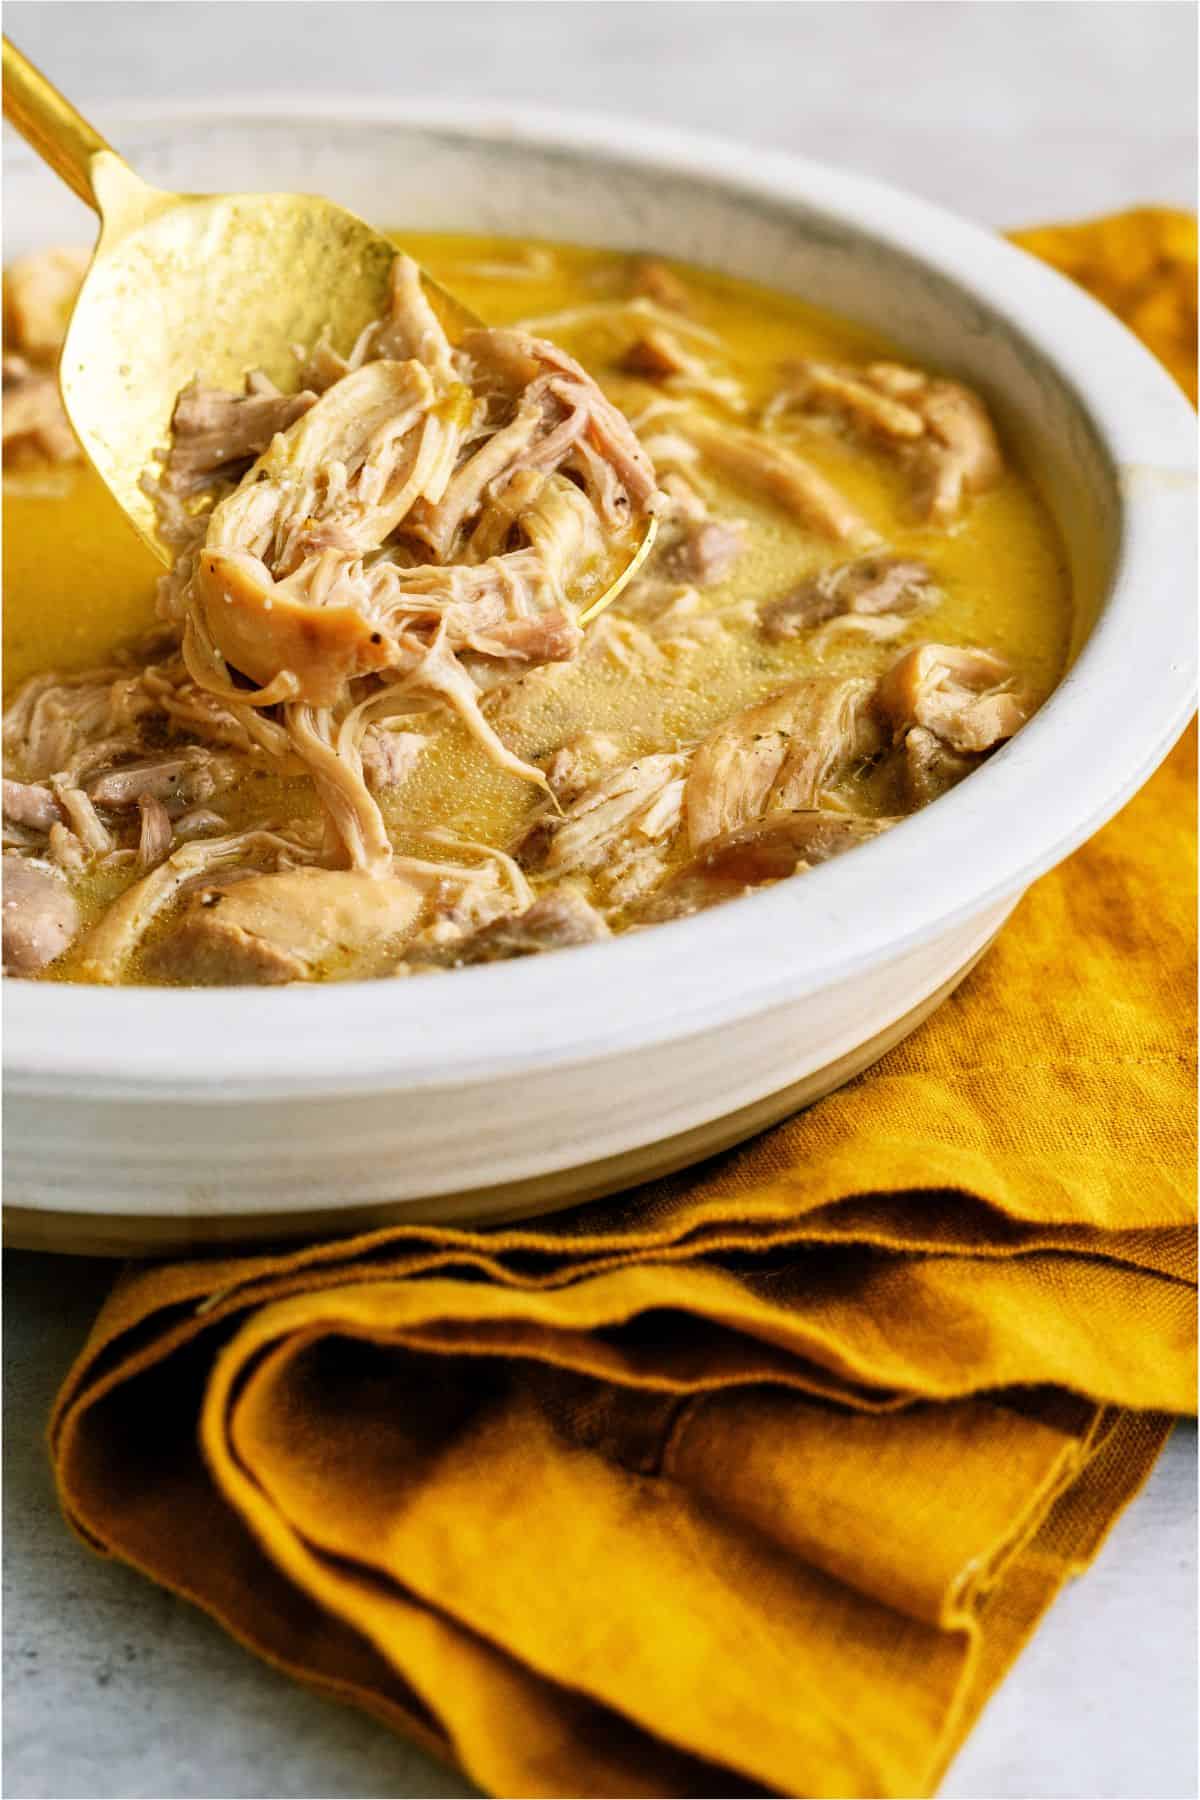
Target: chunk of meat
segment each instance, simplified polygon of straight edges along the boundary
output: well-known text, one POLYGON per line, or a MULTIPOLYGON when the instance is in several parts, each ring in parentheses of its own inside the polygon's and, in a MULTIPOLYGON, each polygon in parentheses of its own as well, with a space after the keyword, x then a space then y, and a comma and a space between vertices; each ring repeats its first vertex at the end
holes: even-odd
POLYGON ((808 809, 772 814, 757 823, 714 838, 697 857, 646 901, 636 912, 637 923, 653 923, 686 916, 802 872, 872 839, 898 821, 891 818, 871 818, 824 809, 808 809))
POLYGON ((53 360, 60 350, 75 301, 91 259, 90 251, 77 247, 61 247, 26 255, 11 262, 3 273, 6 342, 11 349, 46 364, 53 360))
POLYGON ((51 786, 65 822, 85 850, 92 856, 104 855, 114 848, 113 837, 97 813, 89 795, 66 779, 52 777, 51 786))
POLYGON ((404 960, 412 967, 460 967, 517 958, 592 943, 611 935, 603 917, 576 889, 564 887, 548 890, 523 911, 502 915, 461 939, 442 944, 414 947, 404 960))
POLYGON ((196 878, 222 871, 240 875, 246 864, 265 858, 290 860, 310 853, 294 838, 267 830, 255 829, 184 843, 126 890, 102 915, 81 940, 77 952, 79 978, 105 985, 117 983, 152 924, 196 878))
POLYGON ((360 748, 364 772, 370 786, 377 792, 400 786, 414 770, 429 741, 424 734, 408 730, 393 730, 377 724, 367 727, 360 748))
POLYGON ((78 906, 64 881, 51 870, 16 855, 4 855, 0 880, 0 909, 3 915, 2 947, 4 972, 21 976, 35 975, 55 960, 72 944, 79 930, 78 906))
POLYGON ((673 542, 666 545, 656 558, 657 569, 666 579, 701 586, 714 585, 727 577, 743 552, 744 536, 740 526, 706 518, 694 523, 685 523, 673 542))
POLYGON ((371 352, 375 356, 400 360, 415 359, 425 366, 440 385, 452 382, 456 374, 449 340, 425 291, 419 266, 412 257, 402 253, 394 259, 390 275, 388 315, 377 329, 371 352))
POLYGON ((222 815, 211 809, 200 807, 186 811, 172 822, 176 838, 186 842, 192 838, 201 837, 214 832, 229 832, 229 823, 222 815))
POLYGON ((6 821, 47 834, 54 824, 62 822, 62 811, 52 792, 46 787, 3 778, 3 815, 6 821))
POLYGON ((311 551, 310 534, 315 526, 338 532, 346 556, 375 549, 405 518, 419 497, 436 503, 445 491, 471 410, 467 389, 457 385, 440 411, 429 374, 419 362, 378 361, 355 370, 324 393, 286 431, 276 434, 235 492, 214 509, 205 544, 211 550, 247 552, 267 563, 277 577, 295 571, 311 551))
POLYGON ((591 730, 581 733, 560 747, 547 766, 546 777, 551 790, 560 804, 569 805, 606 769, 621 761, 623 753, 619 742, 608 733, 591 730))
POLYGON ((918 725, 906 733, 903 742, 905 790, 911 807, 915 810, 941 796, 979 765, 980 757, 960 754, 949 748, 937 735, 918 725))
POLYGON ((812 410, 837 411, 862 430, 902 442, 919 439, 925 432, 925 422, 921 413, 874 382, 869 368, 861 377, 858 372, 811 360, 795 365, 793 372, 797 398, 812 410))
POLYGON ((3 440, 6 456, 13 452, 22 453, 30 459, 60 463, 77 461, 81 453, 63 407, 54 373, 34 368, 21 357, 6 354, 3 359, 3 440))
POLYGON ((144 870, 149 870, 165 859, 170 853, 173 841, 173 830, 170 816, 161 801, 149 793, 139 795, 139 839, 137 853, 137 864, 144 870))
POLYGON ((1026 721, 1032 709, 1029 695, 1015 686, 1015 673, 1009 661, 987 650, 930 643, 905 652, 880 680, 879 703, 898 741, 912 725, 922 726, 958 753, 981 753, 1013 735, 1026 721))
POLYGON ((583 633, 574 619, 559 610, 526 617, 506 620, 467 639, 468 645, 484 654, 501 659, 536 664, 570 661, 576 656, 583 640, 583 633))
POLYGON ((721 422, 691 411, 679 420, 679 430, 696 444, 703 457, 715 467, 790 512, 816 532, 835 541, 869 540, 875 537, 856 510, 830 481, 799 455, 785 446, 767 441, 757 434, 721 422))
POLYGON ((684 347, 674 335, 663 328, 651 325, 637 337, 622 356, 620 366, 626 372, 653 379, 691 372, 697 360, 684 347))
POLYGON ((517 329, 483 329, 464 334, 461 350, 513 393, 532 389, 531 401, 542 393, 554 396, 566 413, 561 444, 552 434, 540 447, 540 460, 531 467, 558 467, 564 452, 577 442, 589 447, 610 466, 633 508, 642 513, 653 511, 659 501, 654 467, 626 419, 579 364, 556 345, 517 329))
POLYGON ((786 641, 839 616, 893 613, 909 616, 931 602, 931 572, 923 562, 894 555, 871 555, 818 571, 790 592, 764 605, 759 616, 762 635, 772 642, 786 641))
POLYGON ((274 874, 253 875, 227 887, 215 881, 190 892, 180 918, 147 959, 158 977, 190 985, 271 985, 310 979, 330 964, 368 956, 376 962, 415 927, 427 896, 424 887, 396 876, 375 877, 361 872, 301 868, 274 874))
POLYGON ((898 364, 877 361, 863 367, 835 366, 809 360, 792 367, 789 386, 777 398, 777 404, 797 403, 807 411, 842 420, 853 432, 892 451, 910 471, 919 515, 931 522, 945 526, 957 516, 968 497, 993 487, 1003 477, 1003 456, 988 413, 980 397, 965 385, 898 364))
POLYGON ((935 523, 945 525, 958 516, 968 496, 983 493, 998 483, 1003 474, 1003 460, 996 434, 982 401, 966 387, 951 381, 930 382, 920 404, 928 430, 914 456, 915 496, 920 514, 935 523))
POLYGON ((314 404, 318 396, 310 390, 287 396, 261 377, 248 377, 245 393, 240 396, 194 379, 179 395, 172 418, 172 440, 162 479, 169 489, 184 497, 210 486, 216 477, 237 471, 265 451, 277 433, 286 430, 314 404))
POLYGON ((601 778, 581 794, 560 817, 545 816, 529 831, 516 852, 520 863, 555 877, 587 873, 606 889, 611 904, 623 905, 656 884, 666 868, 665 857, 680 827, 687 758, 683 753, 647 755, 601 778))
POLYGON ((687 780, 685 810, 689 843, 693 852, 772 813, 819 807, 823 793, 884 747, 884 733, 875 708, 875 682, 865 678, 814 677, 799 682, 770 699, 743 709, 714 732, 696 751, 687 780))
POLYGON ((125 810, 137 806, 144 795, 152 797, 163 805, 169 815, 184 812, 209 799, 236 779, 238 765, 234 758, 216 755, 199 747, 193 747, 177 754, 141 760, 104 770, 87 778, 83 784, 93 803, 109 810, 125 810))
POLYGON ((656 259, 645 258, 638 260, 633 272, 632 289, 635 296, 646 298, 669 310, 687 314, 691 308, 691 299, 685 281, 664 263, 656 259))
POLYGON ((319 707, 335 706, 350 679, 384 669, 400 656, 394 635, 350 605, 311 604, 301 583, 274 582, 265 564, 249 554, 205 549, 200 555, 195 579, 197 595, 208 633, 228 664, 260 686, 259 703, 265 693, 319 707))

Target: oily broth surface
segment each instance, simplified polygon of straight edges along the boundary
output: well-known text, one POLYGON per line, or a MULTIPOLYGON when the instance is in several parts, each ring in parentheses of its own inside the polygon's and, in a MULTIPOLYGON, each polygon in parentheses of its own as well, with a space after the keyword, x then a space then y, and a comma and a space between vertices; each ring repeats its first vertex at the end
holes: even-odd
MULTIPOLYGON (((777 646, 765 643, 749 623, 732 622, 724 634, 670 658, 647 680, 606 659, 533 671, 491 714, 514 751, 538 761, 583 729, 611 731, 636 755, 696 738, 741 706, 809 673, 879 673, 908 642, 929 639, 985 645, 1013 659, 1040 703, 1064 668, 1071 619, 1065 558, 1052 520, 1029 480, 1011 464, 999 486, 972 501, 950 530, 915 524, 905 478, 887 459, 803 422, 779 430, 837 485, 892 549, 927 561, 945 598, 902 635, 881 645, 849 631, 821 631, 777 646)), ((89 468, 20 472, 5 481, 5 693, 42 669, 93 666, 152 626, 156 565, 89 468)), ((648 395, 614 366, 638 332, 636 314, 597 319, 594 309, 628 297, 634 259, 619 253, 491 238, 397 233, 397 241, 490 324, 529 321, 577 357, 633 413, 648 395)), ((857 361, 892 354, 886 342, 793 299, 733 278, 679 266, 694 301, 687 324, 720 341, 685 335, 688 347, 742 383, 750 425, 778 386, 780 364, 802 357, 857 361)), ((483 843, 506 846, 540 803, 536 789, 495 767, 456 719, 413 722, 432 739, 412 778, 381 801, 398 849, 436 859, 454 854, 421 838, 421 826, 436 825, 483 843)), ((771 599, 820 566, 844 560, 847 551, 816 537, 775 507, 706 471, 712 513, 747 522, 746 548, 728 580, 702 591, 706 611, 771 599)), ((309 782, 262 776, 220 802, 233 823, 317 816, 309 782)), ((115 870, 83 884, 78 896, 88 923, 131 881, 128 872, 115 870)), ((49 973, 71 979, 69 955, 49 973)))

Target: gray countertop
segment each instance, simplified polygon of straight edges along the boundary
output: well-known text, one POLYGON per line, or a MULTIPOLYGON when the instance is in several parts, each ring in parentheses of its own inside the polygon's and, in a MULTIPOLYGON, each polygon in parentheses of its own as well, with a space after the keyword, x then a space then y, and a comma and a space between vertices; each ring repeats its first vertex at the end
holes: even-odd
MULTIPOLYGON (((1017 225, 1150 201, 1194 206, 1196 12, 1190 4, 914 4, 503 4, 118 4, 8 2, 4 28, 104 125, 106 109, 139 95, 209 98, 256 91, 475 96, 638 114, 838 161, 912 188, 994 226, 1017 225)), ((373 1722, 309 1695, 250 1657, 205 1619, 123 1568, 96 1560, 64 1530, 54 1504, 42 1437, 50 1401, 112 1278, 106 1265, 12 1253, 5 1261, 4 1793, 12 1800, 70 1800, 75 1797, 465 1796, 469 1787, 373 1722)), ((1196 1432, 1186 1425, 1174 1435, 1144 1494, 1119 1523, 1093 1571, 1065 1592, 967 1743, 941 1791, 955 1800, 1079 1796, 1187 1800, 1196 1793, 1196 1432)))

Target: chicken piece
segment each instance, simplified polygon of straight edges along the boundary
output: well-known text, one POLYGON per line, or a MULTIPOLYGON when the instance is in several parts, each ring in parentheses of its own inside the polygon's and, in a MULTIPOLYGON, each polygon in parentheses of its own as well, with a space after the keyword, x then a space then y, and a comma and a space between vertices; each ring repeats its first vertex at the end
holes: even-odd
POLYGON ((759 624, 763 636, 773 642, 786 641, 839 616, 893 613, 910 616, 933 601, 931 572, 923 562, 894 555, 871 555, 818 571, 790 592, 762 607, 759 624))
POLYGON ((3 361, 3 442, 7 459, 14 451, 30 461, 66 463, 78 460, 81 453, 63 407, 56 378, 51 372, 34 368, 20 356, 5 354, 3 361))
POLYGON ((170 816, 184 812, 211 798, 217 791, 232 785, 241 769, 239 763, 231 757, 217 755, 200 747, 192 747, 182 752, 102 770, 85 779, 83 785, 94 805, 117 811, 136 807, 145 795, 160 801, 170 816))
POLYGON ((938 736, 919 725, 908 731, 903 740, 905 789, 911 807, 915 810, 927 804, 949 790, 977 767, 982 758, 958 754, 948 747, 938 736))
POLYGON ((637 923, 654 923, 686 916, 802 872, 868 841, 897 822, 891 818, 875 819, 821 809, 771 814, 760 822, 717 837, 689 865, 651 896, 635 915, 637 923))
POLYGON ((390 275, 388 315, 377 329, 371 351, 373 356, 400 360, 415 359, 424 366, 439 385, 449 384, 456 379, 452 350, 445 332, 425 292, 419 266, 412 257, 401 253, 394 260, 390 275))
POLYGON ((137 852, 137 861, 140 868, 146 870, 153 868, 170 854, 173 842, 173 829, 169 814, 161 801, 149 793, 142 793, 138 798, 139 820, 139 840, 137 852))
POLYGON ((380 725, 370 725, 364 734, 360 749, 364 773, 371 788, 378 793, 401 785, 414 770, 429 742, 425 735, 414 731, 389 729, 380 725))
MULTIPOLYGON (((483 510, 487 498, 502 491, 518 472, 518 461, 528 450, 542 421, 542 408, 533 404, 520 406, 511 421, 488 438, 478 450, 456 469, 440 502, 429 511, 422 526, 422 536, 440 558, 447 560, 463 521, 483 510)), ((534 471, 523 471, 533 482, 532 493, 524 483, 515 497, 524 505, 542 485, 534 471)), ((493 554, 504 546, 502 536, 488 554, 493 554)), ((515 522, 516 508, 512 509, 509 522, 515 522)))
POLYGON ((621 358, 620 366, 624 371, 653 380, 693 372, 699 359, 692 356, 673 334, 661 327, 651 325, 632 343, 621 358))
POLYGON ((812 360, 795 366, 796 397, 812 411, 841 412, 858 429, 902 442, 919 439, 925 432, 925 421, 918 411, 873 383, 869 371, 861 378, 858 373, 812 360))
POLYGON ((266 690, 291 678, 286 690, 281 688, 276 698, 293 699, 317 707, 334 707, 352 678, 388 667, 400 655, 395 639, 352 606, 312 605, 304 598, 299 584, 276 583, 263 563, 243 553, 204 550, 200 556, 195 580, 198 599, 210 637, 230 666, 266 690))
POLYGON ((684 525, 678 535, 656 555, 656 572, 668 580, 702 587, 716 584, 727 577, 743 552, 744 536, 739 526, 705 518, 702 522, 684 525))
POLYGON ((212 832, 229 832, 229 823, 222 815, 211 809, 200 807, 185 812, 173 821, 174 836, 185 843, 194 838, 201 838, 212 832))
POLYGON ((554 877, 588 873, 604 888, 612 905, 624 905, 657 884, 666 869, 666 856, 680 826, 687 758, 684 754, 659 753, 643 757, 607 775, 585 790, 560 817, 546 816, 529 831, 516 852, 519 863, 554 877))
POLYGON ((617 740, 607 733, 589 730, 568 741, 554 754, 546 770, 547 782, 556 799, 564 806, 571 804, 596 780, 604 769, 610 768, 621 760, 622 750, 617 740))
POLYGON ((513 394, 535 389, 529 396, 530 404, 544 393, 555 397, 564 413, 560 439, 554 432, 540 444, 538 458, 529 457, 530 466, 545 470, 558 467, 566 452, 576 443, 587 446, 610 467, 634 511, 644 514, 653 511, 659 499, 653 466, 627 420, 580 365, 556 345, 517 329, 483 329, 465 333, 460 349, 484 372, 513 394))
POLYGON ((548 890, 524 911, 504 914, 457 941, 413 948, 404 959, 409 967, 461 967, 517 958, 595 942, 611 935, 603 917, 576 889, 564 887, 548 890))
POLYGON ((93 857, 104 855, 114 848, 114 841, 109 831, 97 813, 89 795, 65 778, 51 777, 51 786, 65 822, 85 851, 93 857))
POLYGON ((317 395, 311 390, 285 396, 262 376, 248 376, 245 394, 239 396, 194 379, 179 395, 172 418, 172 442, 161 479, 168 489, 183 498, 203 490, 223 475, 232 475, 267 450, 277 432, 285 431, 316 403, 317 395))
POLYGON ((664 263, 656 259, 645 258, 638 261, 634 269, 632 285, 634 296, 645 298, 669 310, 687 314, 691 309, 690 296, 685 282, 664 263))
POLYGON ((148 965, 159 978, 191 985, 272 985, 313 978, 329 965, 366 957, 378 964, 415 927, 427 897, 424 887, 397 876, 374 877, 363 872, 302 868, 274 874, 255 874, 229 885, 213 881, 193 890, 186 898, 179 921, 148 956, 148 965))
POLYGON ((466 640, 469 647, 491 657, 540 665, 549 663, 570 661, 577 655, 584 635, 574 619, 559 611, 541 613, 534 616, 506 620, 466 640))
POLYGON ((78 934, 80 921, 76 902, 64 881, 50 869, 15 855, 5 855, 2 860, 2 882, 0 886, 0 907, 3 917, 2 946, 4 972, 25 977, 37 974, 64 953, 78 934))
POLYGON ((835 541, 873 540, 874 535, 847 499, 806 460, 782 445, 765 441, 758 435, 691 412, 679 420, 679 430, 696 444, 703 457, 715 467, 784 508, 816 532, 835 541))
POLYGON ((234 492, 214 510, 205 543, 210 550, 245 551, 265 561, 277 577, 297 569, 310 549, 305 536, 316 525, 344 534, 346 554, 373 550, 401 523, 419 496, 436 503, 443 495, 471 408, 466 389, 457 387, 444 417, 436 416, 434 387, 421 363, 378 361, 354 371, 320 397, 285 432, 277 434, 234 492))
MULTIPOLYGON (((688 525, 697 525, 708 521, 710 516, 707 504, 703 496, 679 469, 670 469, 661 476, 661 487, 666 501, 664 519, 688 525)), ((646 441, 647 452, 653 456, 658 467, 662 467, 658 447, 665 443, 671 448, 677 445, 684 445, 696 456, 695 448, 679 437, 661 435, 646 441)))
POLYGON ((919 401, 928 430, 913 457, 915 497, 920 514, 935 524, 946 525, 959 515, 968 496, 982 493, 999 483, 1004 471, 1003 459, 993 426, 981 399, 964 386, 947 381, 931 381, 919 401))
POLYGON ((62 822, 62 811, 52 792, 46 787, 3 778, 3 816, 7 822, 29 828, 35 832, 47 833, 54 824, 62 822))
POLYGON ((943 526, 953 521, 969 497, 996 485, 1003 475, 1003 459, 992 423, 981 399, 965 385, 893 363, 877 362, 859 368, 807 361, 790 370, 790 384, 777 398, 776 405, 799 404, 804 410, 844 421, 855 434, 881 444, 901 459, 912 475, 915 500, 920 517, 943 526))
POLYGON ((1013 735, 1026 721, 1032 709, 1030 696, 1014 687, 1014 671, 1005 658, 985 650, 928 643, 905 652, 880 680, 878 694, 880 709, 891 724, 897 742, 915 725, 925 728, 959 754, 980 753, 1013 735))
POLYGON ((50 364, 60 350, 75 302, 92 254, 84 248, 68 247, 36 252, 16 259, 3 271, 5 338, 10 348, 37 361, 50 364))
POLYGON ((690 847, 695 853, 711 842, 775 812, 818 808, 823 793, 884 747, 884 733, 874 706, 875 682, 864 678, 813 677, 802 681, 770 699, 743 709, 716 731, 695 751, 687 781, 684 805, 690 847))

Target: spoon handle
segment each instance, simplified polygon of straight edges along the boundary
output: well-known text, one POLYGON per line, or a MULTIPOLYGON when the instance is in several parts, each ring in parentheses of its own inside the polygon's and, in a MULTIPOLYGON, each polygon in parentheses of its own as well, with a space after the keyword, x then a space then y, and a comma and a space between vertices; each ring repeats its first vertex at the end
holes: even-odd
POLYGON ((37 153, 89 207, 99 210, 92 182, 91 163, 96 154, 112 148, 7 37, 3 37, 3 113, 37 153))

